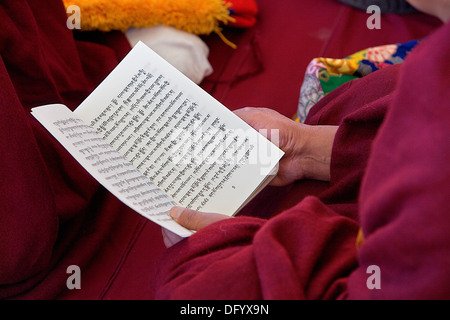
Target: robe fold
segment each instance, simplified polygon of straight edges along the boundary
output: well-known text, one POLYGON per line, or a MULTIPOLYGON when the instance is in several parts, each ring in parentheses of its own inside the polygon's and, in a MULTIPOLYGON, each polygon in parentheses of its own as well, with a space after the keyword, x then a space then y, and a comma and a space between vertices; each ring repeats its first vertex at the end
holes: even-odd
POLYGON ((421 43, 404 64, 386 68, 337 88, 314 106, 307 120, 309 124, 336 124, 340 126, 334 141, 331 164, 331 179, 329 189, 316 196, 308 196, 296 205, 267 220, 244 217, 238 217, 213 224, 167 250, 159 264, 156 288, 157 298, 191 299, 450 299, 450 202, 450 60, 450 24, 447 24, 421 43), (359 226, 363 230, 364 241, 360 248, 355 247, 359 226))

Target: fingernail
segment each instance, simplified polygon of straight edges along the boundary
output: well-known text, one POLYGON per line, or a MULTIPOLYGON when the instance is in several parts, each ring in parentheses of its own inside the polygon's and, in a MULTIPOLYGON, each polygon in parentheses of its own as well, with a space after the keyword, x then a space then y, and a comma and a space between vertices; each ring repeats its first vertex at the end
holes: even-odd
POLYGON ((172 219, 177 220, 180 216, 183 210, 183 208, 179 207, 174 207, 170 209, 169 215, 170 215, 172 219))

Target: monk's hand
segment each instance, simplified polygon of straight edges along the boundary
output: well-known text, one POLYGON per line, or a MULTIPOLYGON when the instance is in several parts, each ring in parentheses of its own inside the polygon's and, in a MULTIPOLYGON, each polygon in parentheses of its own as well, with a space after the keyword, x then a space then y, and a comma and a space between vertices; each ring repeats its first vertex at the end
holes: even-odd
MULTIPOLYGON (((185 228, 190 230, 197 231, 211 224, 222 220, 232 218, 226 215, 215 213, 210 213, 202 212, 176 206, 171 209, 169 213, 172 219, 185 228)), ((174 233, 164 228, 162 229, 163 239, 167 248, 177 243, 183 239, 183 237, 179 236, 174 233)))
POLYGON ((277 174, 271 182, 272 186, 281 186, 289 184, 297 180, 304 179, 310 179, 330 181, 330 166, 332 147, 338 126, 312 126, 299 123, 281 114, 274 110, 266 108, 255 108, 247 107, 233 111, 233 112, 255 129, 260 131, 268 139, 277 145, 285 154, 280 161, 277 174))

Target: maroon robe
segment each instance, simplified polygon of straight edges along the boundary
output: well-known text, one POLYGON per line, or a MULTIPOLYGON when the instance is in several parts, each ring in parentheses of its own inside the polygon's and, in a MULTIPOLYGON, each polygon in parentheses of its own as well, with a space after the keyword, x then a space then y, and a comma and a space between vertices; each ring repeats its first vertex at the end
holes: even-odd
POLYGON ((450 89, 450 22, 427 39, 411 55, 403 65, 390 67, 339 87, 315 106, 308 120, 309 124, 339 124, 332 155, 330 189, 316 197, 306 197, 295 206, 268 220, 245 217, 239 217, 222 221, 209 226, 169 249, 159 263, 159 272, 156 276, 157 298, 192 299, 363 299, 375 298, 388 299, 450 299, 450 89), (358 250, 356 246, 356 235, 361 225, 366 240, 358 250), (378 268, 375 274, 371 266, 378 268), (380 288, 372 288, 375 282, 380 288))
MULTIPOLYGON (((49 103, 63 103, 73 110, 100 82, 131 48, 122 33, 73 32, 65 27, 67 16, 60 0, 3 0, 0 6, 0 299, 154 299, 154 274, 152 270, 165 250, 159 227, 132 211, 110 194, 88 175, 60 144, 30 114, 31 107, 49 103), (66 280, 71 275, 66 271, 72 264, 81 267, 81 290, 68 290, 66 280)), ((339 297, 345 290, 348 277, 357 266, 354 237, 359 227, 357 200, 372 140, 384 115, 382 108, 372 108, 366 104, 383 105, 383 99, 392 90, 397 77, 396 67, 386 72, 383 82, 352 84, 362 88, 357 96, 336 95, 349 108, 337 110, 325 103, 311 115, 310 123, 339 123, 346 116, 345 124, 339 133, 334 152, 331 186, 307 180, 285 188, 267 188, 243 213, 264 218, 284 209, 294 207, 269 221, 260 218, 237 218, 224 223, 226 230, 236 230, 225 235, 217 232, 217 225, 200 232, 195 237, 169 250, 159 264, 158 297, 218 297, 218 292, 227 296, 276 297, 285 292, 284 296, 339 297), (320 195, 320 198, 309 198, 297 205, 305 193, 320 195), (346 100, 360 99, 358 104, 347 104, 346 100), (303 220, 289 226, 293 218, 303 220), (206 273, 195 275, 197 271, 206 269, 206 273)), ((409 40, 411 37, 421 37, 436 27, 435 21, 426 16, 385 17, 382 31, 361 30, 347 39, 352 48, 340 44, 352 22, 358 25, 366 20, 365 12, 353 11, 333 0, 288 0, 277 6, 277 1, 260 0, 260 21, 255 29, 230 33, 240 38, 238 49, 231 54, 225 44, 208 37, 216 72, 203 86, 218 82, 210 91, 229 107, 265 102, 285 114, 294 114, 299 87, 306 65, 312 57, 332 52, 335 57, 381 42, 383 38, 409 40), (236 72, 242 64, 252 67, 246 42, 255 33, 262 35, 250 45, 260 44, 261 55, 257 54, 259 73, 240 78, 236 72), (293 29, 285 34, 290 50, 283 50, 273 44, 279 38, 279 21, 287 21, 293 29), (276 95, 271 90, 275 74, 283 76, 277 79, 276 95), (253 90, 256 82, 262 90, 253 90), (326 13, 326 19, 315 18, 326 13), (306 51, 304 43, 310 41, 306 51), (240 81, 223 81, 232 78, 240 81)), ((434 224, 422 223, 434 232, 434 226, 444 222, 436 218, 440 211, 430 210, 434 224)), ((381 266, 382 289, 390 271, 381 266)), ((435 194, 438 187, 430 178, 430 193, 435 194)), ((440 265, 440 253, 431 262, 440 265)), ((434 79, 440 79, 447 74, 437 72, 434 79)), ((364 229, 370 245, 370 228, 364 229)), ((414 90, 419 92, 420 87, 415 83, 414 90)), ((367 277, 363 268, 360 277, 367 277)))

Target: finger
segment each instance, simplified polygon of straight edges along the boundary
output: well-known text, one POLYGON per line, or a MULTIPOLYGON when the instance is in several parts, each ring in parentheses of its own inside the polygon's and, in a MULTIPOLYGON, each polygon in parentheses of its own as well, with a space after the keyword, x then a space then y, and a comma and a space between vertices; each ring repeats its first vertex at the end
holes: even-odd
POLYGON ((232 111, 236 114, 242 114, 250 112, 256 109, 253 107, 243 107, 238 109, 236 109, 232 111))
POLYGON ((163 241, 167 249, 180 241, 184 239, 184 238, 164 228, 162 228, 163 241))
POLYGON ((242 109, 235 110, 232 112, 245 122, 249 124, 249 120, 251 120, 251 118, 245 110, 245 109, 246 108, 242 109))
POLYGON ((188 229, 197 231, 215 222, 226 219, 231 217, 222 214, 214 213, 209 213, 201 212, 185 208, 179 207, 173 207, 170 211, 170 216, 179 224, 184 227, 188 229))
POLYGON ((247 122, 252 122, 252 121, 256 112, 257 112, 257 108, 251 107, 245 107, 243 108, 234 110, 233 113, 234 113, 243 120, 247 122))
MULTIPOLYGON (((275 111, 270 109, 261 107, 257 108, 253 107, 247 107, 243 108, 232 111, 245 122, 256 130, 266 138, 272 141, 272 132, 274 128, 277 132, 281 129, 279 127, 281 119, 283 121, 289 120, 289 119, 275 111)), ((279 137, 278 133, 275 137, 279 137)))

